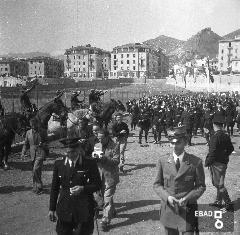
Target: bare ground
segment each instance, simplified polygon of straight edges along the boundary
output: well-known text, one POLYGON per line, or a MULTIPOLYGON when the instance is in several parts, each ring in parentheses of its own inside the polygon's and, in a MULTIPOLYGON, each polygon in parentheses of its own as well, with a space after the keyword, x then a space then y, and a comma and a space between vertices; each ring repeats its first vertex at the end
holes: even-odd
MULTIPOLYGON (((155 145, 152 143, 145 147, 140 147, 138 142, 137 130, 135 130, 129 140, 126 155, 126 173, 121 175, 121 181, 118 186, 116 193, 115 200, 117 211, 117 217, 112 220, 110 231, 105 234, 140 234, 144 235, 149 234, 164 234, 161 224, 159 222, 159 199, 154 192, 152 186, 155 175, 155 165, 158 159, 166 152, 171 151, 164 136, 162 145, 155 145)), ((55 224, 49 222, 47 216, 48 211, 49 193, 53 163, 55 158, 61 154, 57 149, 53 149, 51 157, 45 161, 43 175, 43 181, 45 185, 45 193, 38 196, 34 195, 31 191, 31 163, 27 160, 22 162, 19 158, 19 154, 15 154, 11 159, 13 169, 8 171, 0 170, 0 209, 1 213, 0 222, 0 234, 19 235, 30 235, 34 234, 39 235, 50 234, 54 234, 55 224)), ((239 220, 240 198, 240 177, 239 166, 240 162, 239 139, 239 135, 235 132, 236 136, 232 138, 236 152, 232 154, 226 177, 226 185, 229 190, 230 196, 235 202, 235 234, 240 234, 239 220)), ((193 139, 193 146, 187 147, 187 151, 196 155, 204 159, 207 152, 207 147, 203 138, 199 136, 193 139)), ((207 203, 213 200, 215 196, 215 191, 211 183, 209 176, 209 172, 205 169, 207 189, 203 196, 199 200, 200 203, 207 203)), ((148 141, 154 141, 151 133, 148 141)), ((53 146, 58 145, 54 142, 53 146)), ((203 234, 212 234, 210 233, 200 233, 203 234)), ((97 234, 96 228, 94 234, 97 234)))

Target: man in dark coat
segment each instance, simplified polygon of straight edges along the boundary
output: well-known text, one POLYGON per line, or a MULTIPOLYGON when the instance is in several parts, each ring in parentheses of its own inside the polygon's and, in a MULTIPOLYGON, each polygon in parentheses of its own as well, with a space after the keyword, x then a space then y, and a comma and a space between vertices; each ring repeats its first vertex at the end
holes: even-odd
POLYGON ((160 221, 165 229, 166 235, 177 235, 181 232, 186 235, 193 235, 197 228, 197 217, 194 216, 194 211, 197 210, 197 199, 203 194, 206 189, 205 182, 205 176, 202 161, 201 159, 191 154, 186 153, 184 149, 187 143, 187 138, 185 126, 175 128, 171 131, 169 131, 168 136, 171 143, 171 147, 173 148, 173 152, 159 158, 157 166, 157 175, 153 187, 158 196, 161 198, 160 221))
POLYGON ((210 139, 209 152, 206 158, 205 163, 205 167, 209 167, 211 175, 212 181, 213 186, 217 188, 217 193, 216 200, 210 204, 218 207, 222 207, 222 201, 224 201, 226 209, 231 209, 232 205, 228 192, 224 184, 227 166, 229 159, 229 155, 233 152, 234 148, 232 144, 231 140, 229 136, 223 129, 223 125, 225 121, 223 117, 215 115, 213 121, 213 126, 215 133, 210 139))
POLYGON ((184 125, 186 128, 186 132, 188 140, 187 142, 189 146, 193 145, 191 143, 193 127, 193 114, 191 110, 190 111, 190 106, 187 102, 184 107, 184 111, 182 113, 180 120, 181 125, 184 125))
POLYGON ((74 230, 77 235, 84 234, 89 235, 93 233, 94 227, 94 209, 95 205, 93 193, 101 189, 101 180, 96 161, 84 155, 84 151, 78 143, 79 138, 68 138, 60 141, 66 149, 67 156, 61 160, 57 160, 54 165, 52 183, 50 196, 49 217, 50 221, 57 221, 56 230, 58 235, 72 235, 74 230))

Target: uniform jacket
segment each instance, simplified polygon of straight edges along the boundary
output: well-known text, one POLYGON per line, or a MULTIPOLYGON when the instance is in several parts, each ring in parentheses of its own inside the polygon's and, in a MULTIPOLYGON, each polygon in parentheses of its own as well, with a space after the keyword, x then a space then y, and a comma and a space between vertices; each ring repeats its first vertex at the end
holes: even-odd
POLYGON ((190 209, 197 205, 197 200, 204 192, 206 188, 205 183, 205 178, 203 166, 201 159, 191 154, 185 153, 178 172, 177 172, 173 155, 172 154, 168 154, 164 156, 158 161, 157 168, 157 175, 153 187, 155 191, 161 199, 160 222, 166 227, 172 228, 179 229, 179 231, 186 231, 192 228, 193 224, 195 220, 193 215, 190 214, 195 212, 190 209), (188 200, 187 208, 181 207, 178 208, 179 210, 172 208, 167 201, 169 195, 173 196, 178 199, 184 197, 188 200))
POLYGON ((119 183, 119 171, 118 166, 120 162, 120 154, 119 145, 115 143, 114 143, 112 139, 109 139, 109 141, 107 145, 103 147, 102 152, 103 150, 104 156, 103 158, 98 160, 98 165, 101 177, 101 178, 106 185, 110 186, 117 185, 115 184, 119 183))
POLYGON ((50 203, 49 210, 57 212, 57 216, 61 221, 78 223, 86 221, 93 215, 94 205, 93 192, 98 191, 101 187, 101 181, 99 173, 95 159, 88 159, 84 158, 81 165, 78 160, 74 168, 70 170, 66 164, 65 166, 65 157, 61 160, 57 160, 54 165, 52 183, 51 191, 50 196, 50 203), (84 186, 83 192, 80 195, 70 196, 70 188, 77 185, 84 186))
POLYGON ((189 110, 187 111, 183 111, 181 116, 180 121, 182 124, 186 126, 186 129, 192 129, 193 125, 193 113, 189 110))
POLYGON ((218 131, 211 137, 209 147, 209 152, 206 159, 205 164, 205 166, 209 166, 214 162, 218 162, 226 164, 228 164, 229 160, 229 155, 233 152, 234 148, 232 144, 231 140, 229 136, 225 131, 221 130, 218 131))
POLYGON ((31 129, 26 132, 26 135, 24 143, 23 151, 24 153, 28 145, 30 146, 30 152, 31 160, 33 160, 38 157, 43 158, 44 158, 46 145, 47 138, 45 133, 43 130, 35 131, 32 129, 31 129))

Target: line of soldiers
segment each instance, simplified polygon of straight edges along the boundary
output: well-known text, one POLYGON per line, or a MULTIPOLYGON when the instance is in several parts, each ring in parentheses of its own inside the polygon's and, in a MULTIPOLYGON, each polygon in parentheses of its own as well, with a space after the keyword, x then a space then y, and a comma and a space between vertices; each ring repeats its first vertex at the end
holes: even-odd
POLYGON ((213 133, 213 126, 212 122, 214 115, 221 116, 225 121, 224 126, 231 137, 233 134, 233 128, 236 122, 239 129, 240 123, 240 109, 239 96, 235 94, 229 95, 209 95, 198 93, 200 94, 179 95, 173 94, 161 95, 157 95, 150 97, 141 97, 138 101, 134 99, 127 102, 127 108, 131 118, 131 130, 135 129, 136 125, 140 126, 139 135, 139 143, 142 144, 142 140, 143 130, 145 133, 145 142, 148 143, 148 134, 151 127, 154 137, 154 144, 161 143, 161 136, 163 132, 167 138, 167 129, 171 129, 176 126, 182 125, 186 126, 186 130, 188 138, 187 143, 192 146, 192 136, 197 135, 198 131, 206 138, 208 145, 211 136, 213 133))

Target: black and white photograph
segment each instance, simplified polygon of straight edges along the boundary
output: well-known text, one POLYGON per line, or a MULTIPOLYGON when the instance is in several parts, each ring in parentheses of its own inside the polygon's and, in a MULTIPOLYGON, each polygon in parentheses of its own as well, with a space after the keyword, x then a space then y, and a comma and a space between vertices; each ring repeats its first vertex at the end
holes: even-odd
POLYGON ((240 0, 0 0, 0 235, 216 235, 240 235, 240 36, 240 0))

